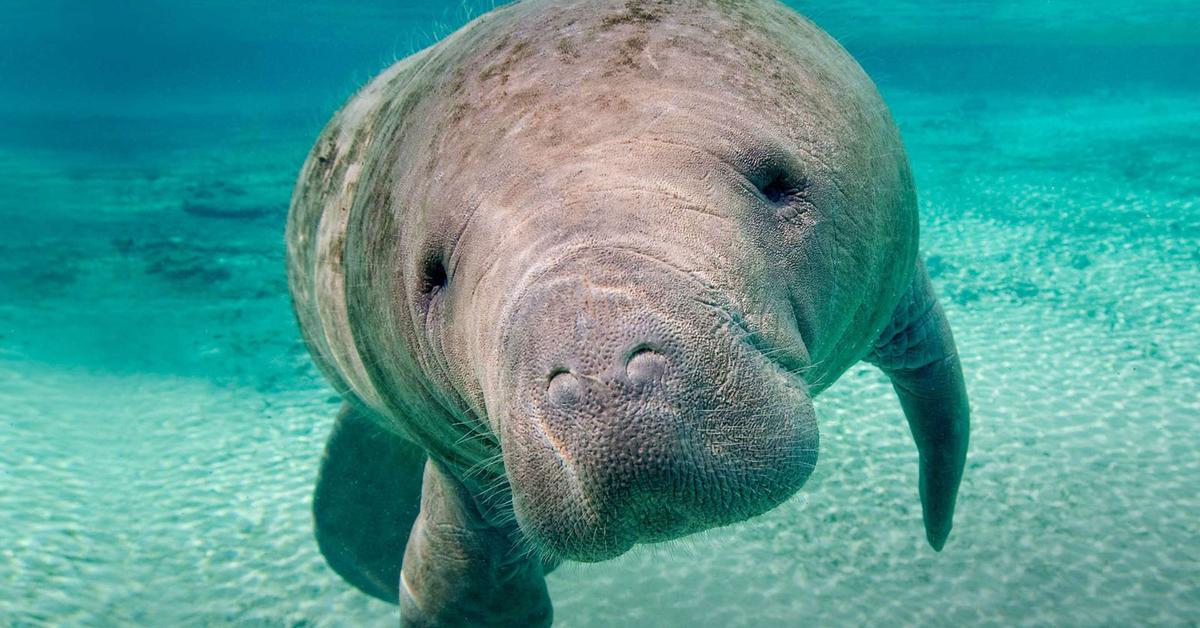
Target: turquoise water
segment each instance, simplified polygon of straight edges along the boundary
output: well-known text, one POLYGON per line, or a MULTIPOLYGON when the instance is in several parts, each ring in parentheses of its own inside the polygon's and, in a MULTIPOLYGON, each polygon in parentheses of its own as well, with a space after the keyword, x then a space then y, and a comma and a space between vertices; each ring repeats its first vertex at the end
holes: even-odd
MULTIPOLYGON (((855 367, 818 399, 822 458, 801 495, 759 519, 597 565, 567 565, 548 578, 560 626, 919 625, 1197 625, 1200 621, 1200 89, 1200 11, 1193 2, 1093 4, 1053 2, 797 5, 844 44, 876 80, 906 139, 921 197, 923 247, 958 339, 974 410, 972 443, 953 536, 939 555, 925 545, 915 487, 916 453, 884 376, 865 366, 855 367)), ((0 30, 0 427, 0 625, 395 625, 395 610, 353 590, 325 566, 311 535, 310 492, 337 403, 300 342, 286 294, 281 233, 291 186, 317 131, 352 90, 392 61, 452 30, 482 7, 371 2, 286 4, 217 0, 203 3, 52 3, 10 7, 0 30)))

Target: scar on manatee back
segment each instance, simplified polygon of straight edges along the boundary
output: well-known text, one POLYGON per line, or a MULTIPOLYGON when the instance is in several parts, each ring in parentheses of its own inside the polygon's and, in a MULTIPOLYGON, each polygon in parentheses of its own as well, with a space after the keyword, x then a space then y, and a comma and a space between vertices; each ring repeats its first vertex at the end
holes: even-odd
POLYGON ((322 167, 327 167, 336 160, 338 151, 336 144, 332 137, 327 137, 322 144, 321 152, 318 155, 317 160, 322 167))
MULTIPOLYGON (((534 51, 529 40, 520 40, 509 49, 507 57, 503 60, 487 67, 479 75, 480 80, 485 81, 498 76, 501 84, 507 83, 510 71, 516 64, 532 55, 534 51)), ((502 50, 509 38, 506 36, 494 51, 502 50)))
POLYGON ((617 62, 619 66, 631 68, 639 67, 635 57, 644 50, 646 45, 646 41, 643 37, 635 36, 625 41, 619 49, 617 62))
MULTIPOLYGON (((647 8, 645 0, 628 0, 625 4, 625 11, 605 17, 599 24, 600 30, 608 30, 622 24, 647 23, 657 21, 662 17, 661 13, 647 8)), ((673 0, 659 0, 658 4, 671 4, 673 0)))
POLYGON ((581 56, 580 52, 570 36, 566 36, 557 40, 555 47, 559 53, 564 62, 570 63, 577 59, 581 56))

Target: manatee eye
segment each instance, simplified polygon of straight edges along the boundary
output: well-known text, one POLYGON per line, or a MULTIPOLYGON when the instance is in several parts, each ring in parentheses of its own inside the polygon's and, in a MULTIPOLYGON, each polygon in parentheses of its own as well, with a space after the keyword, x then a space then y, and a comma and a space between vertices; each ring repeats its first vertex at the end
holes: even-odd
POLYGON ((808 182, 804 177, 792 173, 785 169, 781 169, 763 179, 764 183, 758 185, 759 191, 766 200, 776 208, 776 215, 783 220, 791 221, 795 220, 806 211, 809 203, 807 198, 808 182))
POLYGON ((760 191, 765 198, 771 202, 777 204, 785 201, 790 194, 795 191, 792 187, 788 185, 785 174, 780 173, 773 177, 766 183, 760 187, 760 191))
POLYGON ((441 252, 431 252, 423 258, 420 267, 420 294, 416 297, 414 305, 423 311, 424 325, 426 330, 433 330, 438 329, 444 316, 445 289, 448 282, 448 274, 441 252))
POLYGON ((430 255, 426 259, 423 265, 422 293, 427 296, 431 297, 442 290, 446 285, 448 281, 448 275, 444 264, 440 255, 430 255))

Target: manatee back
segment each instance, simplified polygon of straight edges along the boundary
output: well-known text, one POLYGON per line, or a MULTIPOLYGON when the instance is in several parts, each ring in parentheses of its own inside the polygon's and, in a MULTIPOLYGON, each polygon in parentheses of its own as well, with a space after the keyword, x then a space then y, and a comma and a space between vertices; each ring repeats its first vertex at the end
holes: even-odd
POLYGON ((431 88, 457 59, 453 51, 471 48, 470 43, 495 18, 496 12, 483 16, 450 37, 391 66, 352 97, 324 128, 303 166, 293 194, 286 231, 288 283, 297 320, 311 356, 338 392, 386 429, 421 445, 431 456, 448 463, 469 466, 492 453, 484 443, 462 445, 461 419, 445 388, 431 380, 430 369, 411 328, 403 292, 403 227, 419 210, 406 201, 394 176, 395 169, 410 159, 403 153, 415 150, 413 137, 419 136, 423 115, 418 109, 430 99, 431 88))
POLYGON ((372 184, 362 178, 377 126, 382 121, 385 105, 400 92, 413 73, 421 52, 395 65, 373 80, 353 97, 333 117, 321 133, 302 168, 292 199, 286 229, 288 283, 299 328, 313 359, 340 394, 376 410, 382 409, 383 405, 355 343, 347 306, 346 229, 359 189, 372 184))

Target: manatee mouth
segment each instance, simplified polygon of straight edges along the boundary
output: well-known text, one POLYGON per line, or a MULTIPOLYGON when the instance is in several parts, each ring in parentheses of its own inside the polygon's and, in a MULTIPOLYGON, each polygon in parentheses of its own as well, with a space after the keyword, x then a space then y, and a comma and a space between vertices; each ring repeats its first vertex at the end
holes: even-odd
POLYGON ((773 358, 773 352, 743 340, 730 343, 736 356, 726 388, 714 381, 694 388, 704 393, 694 397, 680 394, 685 385, 629 396, 618 382, 581 378, 579 408, 595 410, 576 417, 550 416, 539 403, 519 404, 522 415, 510 414, 510 422, 536 427, 509 438, 505 453, 517 522, 533 544, 546 555, 586 562, 602 561, 621 555, 638 544, 663 542, 752 518, 778 506, 803 486, 816 462, 818 436, 807 385, 794 371, 773 358))

